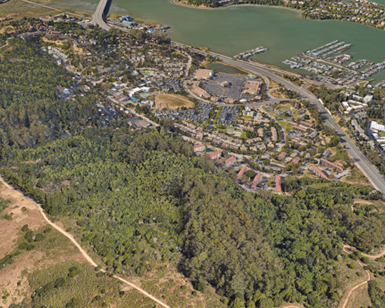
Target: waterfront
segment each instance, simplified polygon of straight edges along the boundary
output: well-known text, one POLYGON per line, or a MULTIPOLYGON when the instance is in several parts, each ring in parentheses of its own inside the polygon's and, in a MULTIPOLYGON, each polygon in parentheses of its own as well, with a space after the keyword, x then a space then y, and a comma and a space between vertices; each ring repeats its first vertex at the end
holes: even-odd
MULTIPOLYGON (((229 7, 224 9, 206 10, 175 5, 169 0, 113 0, 113 5, 126 9, 134 17, 171 26, 173 33, 170 37, 176 41, 196 46, 209 46, 211 50, 225 55, 232 56, 244 51, 252 49, 258 46, 264 46, 268 48, 267 52, 256 55, 253 58, 259 61, 268 63, 285 68, 281 62, 286 59, 295 56, 303 51, 310 50, 334 40, 346 41, 354 45, 347 51, 354 56, 352 60, 367 59, 374 62, 382 62, 385 58, 382 51, 385 47, 385 31, 353 23, 330 20, 325 21, 307 20, 299 18, 300 12, 281 8, 250 5, 229 7)), ((67 0, 58 0, 57 6, 63 5, 76 7, 79 2, 67 0)), ((385 79, 385 71, 371 76, 377 81, 385 79)), ((99 0, 88 0, 95 4, 99 0)))

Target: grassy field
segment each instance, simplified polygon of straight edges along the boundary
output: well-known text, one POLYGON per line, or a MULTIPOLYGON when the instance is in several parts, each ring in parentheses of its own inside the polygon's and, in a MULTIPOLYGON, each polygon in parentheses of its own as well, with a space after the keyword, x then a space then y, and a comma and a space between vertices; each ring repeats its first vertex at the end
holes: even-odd
POLYGON ((227 64, 223 62, 215 62, 206 64, 205 63, 205 67, 209 69, 211 69, 219 73, 230 74, 240 75, 244 75, 244 76, 248 74, 249 73, 245 71, 233 66, 227 64))
POLYGON ((171 94, 161 94, 155 97, 156 108, 160 108, 161 103, 162 104, 168 108, 166 109, 177 109, 183 107, 190 108, 194 108, 194 103, 184 96, 171 94))
POLYGON ((23 0, 10 0, 10 1, 0 5, 0 18, 6 18, 4 17, 12 18, 35 17, 40 17, 50 15, 55 15, 61 13, 57 10, 43 7, 22 1, 23 0))

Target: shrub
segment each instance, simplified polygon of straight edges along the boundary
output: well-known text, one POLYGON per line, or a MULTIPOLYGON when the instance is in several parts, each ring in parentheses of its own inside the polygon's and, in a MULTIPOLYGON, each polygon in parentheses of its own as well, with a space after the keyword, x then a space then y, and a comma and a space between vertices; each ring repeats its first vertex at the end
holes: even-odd
POLYGON ((100 271, 102 268, 99 264, 96 268, 95 266, 95 271, 100 271))
POLYGON ((355 269, 355 265, 353 263, 349 263, 348 266, 350 269, 355 269))
POLYGON ((28 224, 26 224, 20 229, 24 232, 29 231, 28 224))
POLYGON ((383 257, 378 258, 377 261, 380 262, 385 262, 385 257, 381 256, 383 257))
POLYGON ((359 277, 363 276, 362 275, 362 273, 360 272, 356 272, 356 275, 359 277))
POLYGON ((99 272, 96 274, 96 278, 97 276, 99 278, 104 276, 104 273, 103 272, 99 272))
POLYGON ((47 226, 44 230, 44 231, 42 232, 47 233, 51 231, 51 227, 49 226, 47 226))
POLYGON ((26 207, 22 207, 22 212, 26 212, 27 210, 27 208, 26 207))
POLYGON ((31 231, 27 231, 24 237, 27 241, 32 242, 33 240, 34 233, 31 231))
POLYGON ((362 257, 361 260, 364 264, 366 264, 370 263, 370 259, 367 257, 362 257))
POLYGON ((31 244, 29 246, 28 244, 27 250, 29 251, 35 248, 35 246, 31 244))
POLYGON ((40 234, 37 234, 35 240, 37 242, 39 242, 43 240, 44 238, 44 236, 40 234))
POLYGON ((69 271, 68 277, 71 278, 73 278, 79 274, 80 274, 80 270, 78 268, 74 267, 72 268, 70 268, 69 271))
POLYGON ((28 245, 26 242, 24 242, 19 245, 19 249, 27 249, 28 245))
POLYGON ((60 288, 60 287, 64 286, 64 285, 66 281, 64 278, 60 278, 56 280, 55 283, 55 288, 60 288))

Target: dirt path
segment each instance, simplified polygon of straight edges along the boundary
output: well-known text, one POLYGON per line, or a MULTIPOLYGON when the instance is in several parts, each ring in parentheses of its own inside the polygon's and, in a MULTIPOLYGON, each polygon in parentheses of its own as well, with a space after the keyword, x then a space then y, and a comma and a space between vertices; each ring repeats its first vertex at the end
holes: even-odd
MULTIPOLYGON (((63 234, 65 236, 76 246, 87 261, 89 263, 93 266, 96 267, 97 265, 93 260, 87 253, 77 242, 72 235, 65 231, 54 223, 50 221, 44 212, 40 205, 35 202, 34 203, 46 222, 59 232, 63 234)), ((147 297, 151 299, 163 307, 167 308, 171 308, 171 307, 165 304, 158 299, 147 292, 138 286, 126 280, 115 275, 113 277, 120 280, 121 281, 126 284, 135 289, 147 297)), ((0 180, 7 188, 11 189, 15 189, 7 183, 6 183, 2 177, 0 177, 0 180)))
MULTIPOLYGON (((367 279, 363 282, 349 289, 345 294, 340 304, 339 308, 346 308, 348 304, 351 299, 353 292, 365 285, 372 279, 371 273, 367 268, 365 271, 367 275, 367 279)), ((350 246, 346 245, 345 244, 343 249, 346 253, 350 253, 348 249, 348 248, 352 248, 350 246)), ((366 266, 361 261, 357 260, 360 266, 364 268, 366 266)))
MULTIPOLYGON (((379 258, 383 256, 385 256, 385 248, 383 248, 383 250, 379 253, 375 255, 369 255, 365 253, 361 252, 361 255, 369 258, 370 259, 374 259, 372 260, 379 258)), ((346 252, 345 248, 348 249, 353 249, 353 247, 349 245, 345 244, 343 244, 343 248, 346 253, 347 251, 346 252)))

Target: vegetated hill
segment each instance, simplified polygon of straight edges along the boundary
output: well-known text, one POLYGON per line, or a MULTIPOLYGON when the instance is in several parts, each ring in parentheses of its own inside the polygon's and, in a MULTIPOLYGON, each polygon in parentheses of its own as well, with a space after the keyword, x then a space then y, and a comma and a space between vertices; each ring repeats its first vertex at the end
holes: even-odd
POLYGON ((15 39, 9 41, 0 63, 0 76, 2 84, 0 91, 0 128, 2 173, 6 180, 33 196, 42 203, 46 212, 54 218, 73 221, 72 231, 99 256, 98 262, 106 264, 109 271, 139 276, 163 262, 170 262, 178 266, 181 272, 192 279, 197 290, 204 290, 208 281, 224 297, 223 301, 233 307, 277 307, 284 301, 302 303, 308 307, 336 307, 341 296, 342 286, 338 280, 335 260, 342 254, 341 241, 367 252, 384 243, 384 215, 369 206, 351 211, 353 199, 379 199, 378 195, 366 187, 359 188, 342 183, 326 183, 322 180, 285 178, 283 188, 291 196, 278 196, 262 191, 257 194, 247 193, 228 179, 225 172, 217 167, 208 156, 196 157, 191 146, 180 138, 165 133, 166 129, 135 133, 122 126, 119 130, 88 128, 97 126, 97 115, 94 109, 97 94, 89 91, 84 98, 61 100, 56 86, 67 87, 72 83, 63 69, 41 52, 39 43, 15 39))
POLYGON ((112 272, 140 275, 160 262, 172 262, 179 265, 179 270, 192 279, 197 290, 204 290, 206 281, 213 285, 219 294, 229 298, 235 307, 247 302, 249 307, 271 307, 280 305, 283 301, 307 303, 311 307, 334 307, 340 296, 337 291, 340 287, 332 261, 341 254, 340 241, 345 241, 367 251, 384 241, 382 216, 367 212, 357 215, 349 210, 354 196, 369 198, 369 189, 355 188, 346 184, 328 184, 315 188, 323 181, 287 179, 283 187, 295 194, 291 197, 279 196, 266 193, 254 194, 246 193, 228 179, 222 170, 217 168, 209 157, 200 158, 193 155, 192 147, 181 139, 153 131, 145 133, 132 133, 127 128, 114 131, 107 129, 86 129, 76 136, 50 142, 32 149, 5 152, 2 163, 9 168, 1 170, 7 180, 40 200, 48 213, 57 218, 68 217, 77 223, 73 231, 98 254, 112 272))
POLYGON ((19 38, 8 40, 8 46, 2 50, 3 55, 0 59, 0 107, 0 144, 2 148, 12 146, 19 148, 27 148, 46 141, 58 138, 64 134, 73 134, 87 126, 96 126, 98 114, 95 108, 96 98, 96 92, 91 91, 84 96, 65 100, 61 98, 59 89, 76 85, 62 66, 58 66, 51 56, 41 50, 41 44, 37 41, 32 40, 27 42, 19 38))

